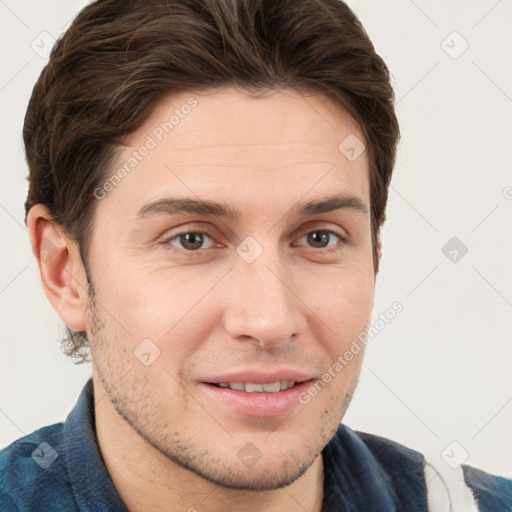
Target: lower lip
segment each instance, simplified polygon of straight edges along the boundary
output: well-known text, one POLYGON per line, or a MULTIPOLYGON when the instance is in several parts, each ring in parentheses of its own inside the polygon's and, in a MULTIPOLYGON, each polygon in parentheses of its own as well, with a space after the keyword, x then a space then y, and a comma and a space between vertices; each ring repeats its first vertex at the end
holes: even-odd
POLYGON ((289 389, 273 393, 265 392, 249 392, 234 390, 230 388, 221 388, 210 384, 200 383, 200 385, 209 396, 233 409, 240 414, 253 417, 278 417, 289 413, 300 404, 299 399, 299 395, 308 389, 313 381, 313 379, 297 384, 289 389))

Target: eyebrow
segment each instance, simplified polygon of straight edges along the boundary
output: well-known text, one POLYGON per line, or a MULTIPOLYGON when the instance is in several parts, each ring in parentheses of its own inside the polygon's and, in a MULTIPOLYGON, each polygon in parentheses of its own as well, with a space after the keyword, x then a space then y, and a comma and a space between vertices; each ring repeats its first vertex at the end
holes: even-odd
MULTIPOLYGON (((170 197, 161 199, 147 204, 140 209, 136 217, 142 219, 157 215, 164 215, 190 213, 207 216, 214 216, 237 220, 241 218, 241 212, 226 203, 217 202, 209 200, 198 200, 190 198, 174 198, 170 197)), ((336 195, 303 204, 298 211, 299 216, 304 217, 344 209, 348 209, 364 215, 368 215, 368 210, 364 202, 359 197, 344 195, 336 195)))

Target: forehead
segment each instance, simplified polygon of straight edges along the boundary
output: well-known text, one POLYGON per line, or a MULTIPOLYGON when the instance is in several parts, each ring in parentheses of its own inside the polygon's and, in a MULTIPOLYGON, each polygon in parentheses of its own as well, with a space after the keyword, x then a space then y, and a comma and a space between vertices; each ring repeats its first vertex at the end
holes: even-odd
MULTIPOLYGON (((356 134, 361 140, 364 138, 359 127, 340 104, 323 94, 317 92, 299 93, 293 90, 269 91, 262 95, 255 96, 244 90, 230 87, 219 90, 199 93, 183 93, 167 96, 159 101, 146 121, 130 140, 130 146, 136 146, 144 141, 144 137, 151 135, 155 138, 158 145, 165 145, 176 150, 185 150, 192 147, 206 151, 214 143, 216 153, 221 153, 223 148, 242 146, 247 150, 262 145, 266 146, 265 151, 271 151, 273 146, 296 142, 322 146, 324 152, 325 146, 337 140, 341 141, 350 134, 356 134)), ((338 150, 337 143, 333 149, 338 150)))
POLYGON ((316 93, 300 94, 294 91, 282 91, 256 97, 243 90, 227 88, 211 92, 194 93, 186 92, 165 97, 155 107, 145 122, 128 140, 128 146, 119 153, 115 169, 125 167, 124 177, 109 195, 123 204, 123 196, 129 203, 126 213, 135 214, 134 209, 150 199, 166 195, 224 200, 251 201, 256 205, 259 200, 281 199, 287 195, 297 200, 306 195, 309 200, 339 191, 360 197, 363 201, 369 199, 367 151, 363 151, 356 159, 347 158, 345 141, 349 141, 358 152, 364 147, 363 136, 359 127, 338 103, 324 95, 316 93))

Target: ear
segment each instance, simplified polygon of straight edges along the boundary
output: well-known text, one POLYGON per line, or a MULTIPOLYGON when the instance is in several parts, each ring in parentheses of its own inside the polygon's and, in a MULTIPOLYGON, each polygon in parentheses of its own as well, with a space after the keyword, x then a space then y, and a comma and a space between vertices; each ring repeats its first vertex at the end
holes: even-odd
POLYGON ((88 287, 86 275, 77 244, 67 236, 62 226, 53 221, 48 209, 40 203, 31 207, 27 216, 27 226, 29 231, 30 243, 38 264, 41 280, 45 294, 60 317, 67 326, 76 331, 86 331, 85 316, 88 292, 88 287))

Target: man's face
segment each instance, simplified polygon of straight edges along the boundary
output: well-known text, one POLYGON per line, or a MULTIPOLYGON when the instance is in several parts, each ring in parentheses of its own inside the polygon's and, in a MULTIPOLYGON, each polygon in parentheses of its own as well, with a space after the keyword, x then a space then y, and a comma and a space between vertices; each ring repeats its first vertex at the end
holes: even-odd
POLYGON ((118 421, 127 423, 160 454, 218 484, 237 488, 272 489, 291 483, 310 466, 337 429, 357 383, 363 350, 342 370, 333 371, 333 365, 370 321, 374 290, 367 155, 364 151, 357 159, 337 147, 349 136, 364 137, 338 106, 322 95, 303 97, 288 91, 257 99, 231 88, 221 92, 176 95, 161 102, 121 154, 114 172, 128 162, 128 173, 98 201, 89 258, 95 298, 88 311, 87 329, 91 347, 96 391, 109 394, 97 407, 116 407, 118 421), (171 198, 219 203, 236 216, 222 215, 217 210, 179 211, 164 201, 171 198), (325 211, 302 206, 342 195, 358 198, 366 213, 354 206, 325 211), (307 392, 320 379, 315 397, 307 392), (165 132, 161 125, 176 114, 165 132), (331 379, 321 378, 331 368, 331 379))

